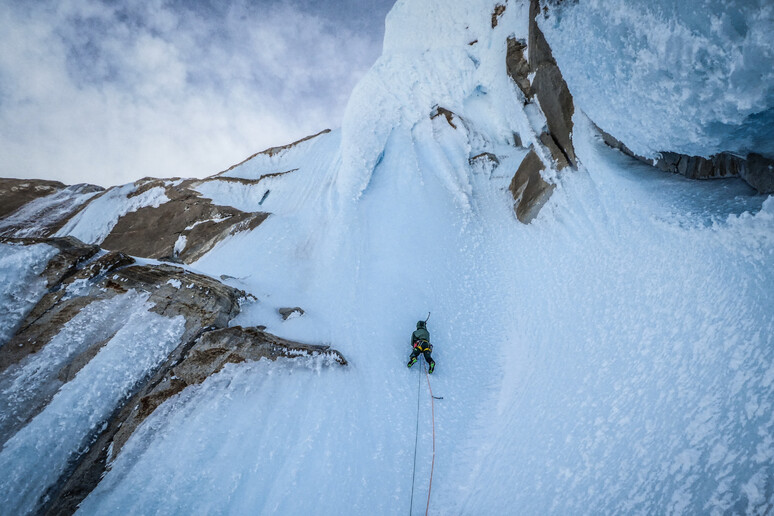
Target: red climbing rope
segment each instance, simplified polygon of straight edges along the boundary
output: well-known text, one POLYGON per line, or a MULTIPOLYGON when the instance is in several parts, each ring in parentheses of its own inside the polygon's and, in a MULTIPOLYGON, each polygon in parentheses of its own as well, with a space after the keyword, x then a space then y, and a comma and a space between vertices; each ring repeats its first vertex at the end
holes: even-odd
MULTIPOLYGON (((425 373, 430 394, 432 414, 432 459, 426 510, 426 516, 428 516, 434 469, 435 453, 435 436, 434 413, 434 399, 443 399, 442 397, 436 398, 433 394, 429 379, 429 375, 425 361, 422 358, 422 366, 425 373)), ((417 422, 415 439, 414 458, 414 462, 412 478, 411 502, 410 509, 410 516, 413 512, 414 488, 415 482, 417 449, 419 425, 420 401, 420 397, 421 375, 418 376, 417 393, 417 422)))
POLYGON ((434 400, 435 400, 429 380, 429 373, 428 375, 426 364, 423 363, 424 368, 426 376, 428 387, 431 397, 432 428, 432 449, 433 451, 432 456, 431 473, 429 482, 428 495, 426 510, 426 516, 428 515, 430 502, 430 498, 432 486, 433 474, 434 470, 435 448, 435 439, 434 416, 434 400))

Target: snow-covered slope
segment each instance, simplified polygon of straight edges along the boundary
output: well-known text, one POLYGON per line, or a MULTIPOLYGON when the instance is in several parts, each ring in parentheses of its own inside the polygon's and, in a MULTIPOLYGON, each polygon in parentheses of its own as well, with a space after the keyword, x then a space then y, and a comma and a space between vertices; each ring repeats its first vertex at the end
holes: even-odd
MULTIPOLYGON (((229 325, 256 326, 291 340, 332 344, 350 361, 346 368, 323 369, 315 360, 294 365, 288 360, 233 363, 168 400, 146 418, 110 463, 110 469, 80 507, 80 514, 391 514, 408 512, 437 514, 766 513, 774 502, 774 199, 756 193, 739 178, 699 182, 663 173, 606 146, 581 108, 573 116, 572 142, 578 166, 558 169, 542 138, 548 124, 540 102, 531 102, 504 70, 510 40, 528 41, 528 3, 481 0, 399 0, 388 18, 384 54, 354 92, 342 128, 251 159, 192 188, 219 206, 272 213, 258 227, 226 237, 189 267, 255 296, 229 325), (527 226, 516 221, 511 181, 529 149, 536 153, 554 192, 535 220, 527 226), (406 369, 410 333, 427 312, 437 368, 428 381, 420 368, 406 369), (303 316, 283 319, 278 308, 302 306, 303 316)), ((10 471, 24 472, 30 456, 17 451, 33 447, 50 411, 20 430, 0 453, 10 471)), ((26 507, 31 488, 17 475, 8 481, 2 500, 7 506, 26 507)), ((149 189, 133 203, 164 202, 149 189)), ((19 250, 0 249, 12 264, 19 250)), ((103 238, 93 223, 86 235, 103 238)), ((114 336, 116 349, 127 340, 114 336)))
POLYGON ((231 238, 193 265, 202 271, 228 274, 261 299, 236 319, 294 338, 330 340, 350 359, 350 369, 317 375, 260 364, 228 369, 153 418, 82 507, 87 515, 122 506, 138 514, 170 511, 344 514, 404 512, 411 503, 414 439, 419 394, 419 432, 414 509, 425 504, 432 450, 430 402, 421 372, 406 369, 407 338, 416 320, 432 310, 430 325, 438 368, 431 385, 444 399, 435 402, 436 461, 430 511, 437 514, 572 513, 737 510, 753 513, 771 503, 772 431, 774 303, 774 205, 737 180, 699 185, 678 177, 662 175, 603 146, 582 114, 576 116, 575 140, 582 167, 562 179, 549 205, 530 227, 515 223, 507 184, 525 151, 511 146, 513 131, 534 144, 534 122, 521 108, 521 97, 503 71, 506 37, 523 25, 525 5, 510 5, 492 31, 490 2, 420 2, 398 2, 389 19, 384 55, 354 92, 342 130, 307 141, 270 164, 249 162, 228 175, 249 178, 294 169, 251 196, 241 192, 233 198, 261 200, 275 214, 253 232, 231 238), (468 159, 485 150, 497 155, 501 164, 493 171, 475 169, 468 159), (303 305, 306 316, 283 322, 273 309, 286 305, 303 305), (436 104, 455 112, 456 129, 442 116, 431 118, 436 104))

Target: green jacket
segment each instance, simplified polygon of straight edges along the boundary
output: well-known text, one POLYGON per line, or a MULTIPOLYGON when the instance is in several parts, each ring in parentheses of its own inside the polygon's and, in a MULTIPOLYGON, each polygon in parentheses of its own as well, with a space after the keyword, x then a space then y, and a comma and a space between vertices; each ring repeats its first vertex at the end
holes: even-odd
POLYGON ((425 328, 419 328, 412 333, 411 342, 412 348, 415 341, 419 340, 423 340, 429 343, 430 337, 428 330, 425 328))

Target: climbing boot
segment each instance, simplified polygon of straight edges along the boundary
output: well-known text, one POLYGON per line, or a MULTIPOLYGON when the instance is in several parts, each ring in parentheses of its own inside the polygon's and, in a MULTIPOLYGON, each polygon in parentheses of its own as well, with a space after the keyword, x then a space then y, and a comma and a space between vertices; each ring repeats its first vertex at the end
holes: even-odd
POLYGON ((407 365, 408 368, 410 368, 417 362, 417 358, 415 357, 413 358, 411 358, 407 365))
POLYGON ((435 364, 435 362, 431 362, 429 366, 429 374, 432 374, 434 370, 435 364))

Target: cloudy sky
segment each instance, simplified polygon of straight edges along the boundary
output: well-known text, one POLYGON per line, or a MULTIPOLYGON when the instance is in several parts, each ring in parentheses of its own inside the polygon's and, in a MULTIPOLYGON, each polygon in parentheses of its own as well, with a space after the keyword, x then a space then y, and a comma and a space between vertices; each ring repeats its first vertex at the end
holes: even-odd
POLYGON ((145 176, 205 176, 224 169, 255 152, 271 146, 285 144, 328 127, 337 127, 353 85, 380 55, 384 18, 396 0, 0 0, 0 177, 45 178, 69 183, 90 182, 106 186, 129 182, 145 176))

